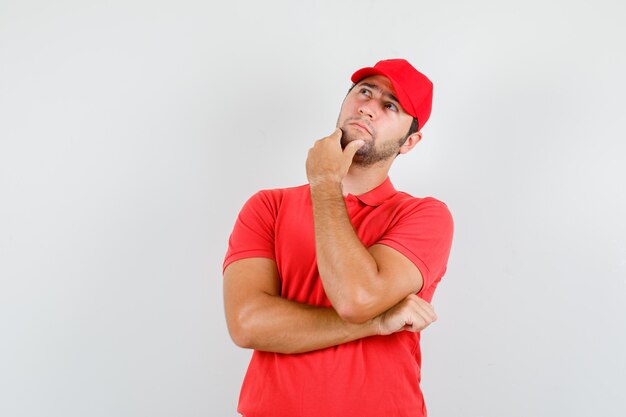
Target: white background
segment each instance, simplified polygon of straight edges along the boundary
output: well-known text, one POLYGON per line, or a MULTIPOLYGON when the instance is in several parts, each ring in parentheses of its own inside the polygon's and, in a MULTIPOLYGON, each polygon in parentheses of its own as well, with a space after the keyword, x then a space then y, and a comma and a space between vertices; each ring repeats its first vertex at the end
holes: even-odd
POLYGON ((232 416, 250 352, 237 348, 229 339, 223 316, 221 265, 231 227, 243 202, 256 190, 305 183, 304 161, 311 142, 331 133, 352 72, 383 58, 406 57, 435 83, 434 111, 415 151, 398 159, 391 173, 395 186, 417 196, 433 195, 447 202, 456 220, 456 233, 448 272, 433 300, 440 320, 423 334, 423 387, 432 417, 624 416, 626 367, 626 146, 623 132, 626 106, 625 5, 620 1, 280 1, 0 1, 0 416, 232 416))

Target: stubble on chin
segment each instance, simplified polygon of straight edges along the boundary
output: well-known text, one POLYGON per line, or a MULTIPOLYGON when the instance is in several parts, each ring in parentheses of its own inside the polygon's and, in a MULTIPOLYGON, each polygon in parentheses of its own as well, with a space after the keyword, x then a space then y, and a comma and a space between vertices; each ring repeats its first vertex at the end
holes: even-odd
POLYGON ((349 132, 345 127, 339 127, 342 131, 342 136, 340 142, 342 149, 345 149, 348 143, 357 140, 362 140, 366 143, 357 151, 357 155, 360 154, 364 154, 372 147, 372 143, 375 142, 375 137, 369 138, 360 137, 354 134, 349 132))
POLYGON ((348 145, 347 144, 355 140, 355 138, 351 135, 348 134, 345 129, 340 129, 342 130, 342 134, 340 142, 342 149, 346 149, 344 148, 348 145))
POLYGON ((345 149, 348 143, 357 140, 364 140, 365 143, 357 150, 353 158, 353 163, 360 166, 366 166, 372 164, 368 161, 372 158, 371 157, 373 150, 373 144, 375 140, 374 138, 364 138, 354 134, 344 127, 339 127, 342 131, 342 136, 340 142, 342 149, 345 149))
MULTIPOLYGON (((376 140, 374 136, 368 140, 364 140, 365 142, 356 152, 353 159, 353 164, 363 167, 371 166, 379 163, 383 163, 391 158, 395 158, 399 153, 399 149, 403 142, 402 140, 387 143, 380 148, 375 148, 376 140)), ((342 149, 344 149, 347 144, 358 139, 364 139, 353 135, 348 134, 346 135, 342 135, 341 142, 342 149)), ((341 132, 345 132, 343 128, 341 132)))

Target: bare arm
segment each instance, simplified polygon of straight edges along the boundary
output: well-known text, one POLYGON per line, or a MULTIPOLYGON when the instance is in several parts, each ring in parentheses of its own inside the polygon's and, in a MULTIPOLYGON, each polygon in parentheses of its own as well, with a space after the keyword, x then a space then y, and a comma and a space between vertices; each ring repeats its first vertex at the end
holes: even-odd
POLYGON ((352 226, 346 209, 342 193, 341 182, 347 171, 358 146, 353 142, 342 152, 340 144, 341 131, 339 130, 330 136, 317 142, 308 154, 307 169, 311 190, 315 228, 316 252, 318 267, 325 291, 331 302, 342 318, 355 323, 363 323, 381 314, 401 301, 410 294, 418 292, 424 283, 419 269, 406 257, 396 250, 384 245, 375 245, 368 249, 361 243, 352 226))
POLYGON ((251 258, 237 261, 227 267, 224 273, 224 292, 227 323, 231 336, 236 344, 242 347, 281 353, 296 353, 314 350, 336 345, 360 338, 376 334, 378 330, 374 320, 361 324, 348 323, 341 319, 333 308, 322 308, 294 302, 280 297, 278 272, 274 260, 262 258, 251 258))
POLYGON ((376 334, 384 335, 404 330, 419 332, 437 318, 430 304, 414 296, 406 299, 384 314, 360 324, 351 323, 344 320, 331 308, 316 307, 287 300, 280 297, 278 272, 274 260, 262 258, 251 258, 236 261, 227 267, 224 273, 224 297, 226 318, 229 331, 234 342, 241 347, 280 353, 301 353, 333 346, 376 334))
POLYGON ((410 294, 417 293, 421 288, 423 280, 418 268, 407 258, 396 250, 384 245, 375 245, 368 249, 364 247, 351 225, 340 189, 336 184, 326 183, 311 187, 314 212, 317 262, 324 288, 333 305, 344 319, 358 323, 367 321, 389 309, 410 294))

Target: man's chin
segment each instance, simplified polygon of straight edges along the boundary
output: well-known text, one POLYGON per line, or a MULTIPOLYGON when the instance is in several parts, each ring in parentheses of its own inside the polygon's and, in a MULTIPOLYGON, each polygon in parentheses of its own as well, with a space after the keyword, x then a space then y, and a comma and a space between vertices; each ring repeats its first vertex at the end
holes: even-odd
MULTIPOLYGON (((363 140, 366 142, 365 143, 361 149, 368 147, 368 145, 371 139, 365 135, 356 135, 351 132, 348 132, 347 129, 342 127, 341 129, 343 133, 342 135, 341 142, 342 150, 343 148, 344 150, 348 143, 349 143, 356 140, 363 140)), ((357 153, 359 152, 358 150, 357 153)))

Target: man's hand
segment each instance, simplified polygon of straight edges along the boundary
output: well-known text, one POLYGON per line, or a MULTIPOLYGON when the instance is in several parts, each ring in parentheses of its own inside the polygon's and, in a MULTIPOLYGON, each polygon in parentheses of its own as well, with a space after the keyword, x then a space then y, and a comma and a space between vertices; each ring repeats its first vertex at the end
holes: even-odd
POLYGON ((431 304, 425 301, 414 294, 410 294, 401 302, 376 318, 378 321, 378 334, 382 335, 386 335, 405 330, 413 332, 419 332, 435 321, 437 317, 431 304))
POLYGON ((347 173, 356 152, 364 143, 362 140, 355 140, 351 142, 342 151, 341 144, 342 131, 338 127, 331 135, 315 142, 314 146, 309 151, 306 163, 307 178, 311 185, 316 185, 328 181, 340 183, 347 173))

